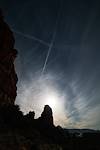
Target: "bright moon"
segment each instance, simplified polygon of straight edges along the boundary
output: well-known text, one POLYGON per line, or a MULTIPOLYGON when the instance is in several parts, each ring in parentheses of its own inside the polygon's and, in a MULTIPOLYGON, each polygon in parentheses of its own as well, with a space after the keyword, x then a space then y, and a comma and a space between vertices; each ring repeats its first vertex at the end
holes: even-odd
POLYGON ((52 95, 50 95, 46 96, 45 100, 46 98, 45 103, 51 107, 51 108, 55 108, 57 104, 57 100, 56 96, 52 95))

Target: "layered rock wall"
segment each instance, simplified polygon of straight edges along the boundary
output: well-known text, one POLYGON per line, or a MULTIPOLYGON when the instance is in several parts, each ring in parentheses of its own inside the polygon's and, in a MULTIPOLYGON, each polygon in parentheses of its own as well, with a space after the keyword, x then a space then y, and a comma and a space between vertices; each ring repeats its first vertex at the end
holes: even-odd
POLYGON ((14 61, 17 55, 17 50, 14 49, 14 45, 15 41, 12 31, 11 31, 9 26, 5 23, 1 10, 0 11, 0 105, 7 104, 14 104, 17 93, 17 86, 16 88, 17 80, 18 80, 17 77, 15 70, 14 63, 14 61))

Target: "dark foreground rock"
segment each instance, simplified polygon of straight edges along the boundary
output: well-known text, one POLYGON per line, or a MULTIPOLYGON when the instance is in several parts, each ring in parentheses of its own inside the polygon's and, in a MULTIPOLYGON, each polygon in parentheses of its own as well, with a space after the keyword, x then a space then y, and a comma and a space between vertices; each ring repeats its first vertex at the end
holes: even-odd
POLYGON ((4 105, 0 107, 0 150, 20 150, 20 149, 24 150, 29 150, 33 149, 40 150, 50 150, 54 149, 61 150, 61 144, 60 139, 63 138, 63 137, 54 125, 50 126, 43 122, 39 119, 34 119, 34 116, 32 119, 32 115, 28 114, 24 116, 17 105, 4 105), (58 131, 58 135, 57 133, 58 131))
POLYGON ((82 136, 78 135, 76 132, 72 134, 70 134, 70 132, 67 128, 66 130, 59 126, 57 127, 53 124, 54 125, 50 125, 46 122, 39 118, 38 119, 34 119, 34 113, 30 113, 26 115, 22 115, 24 114, 20 111, 18 106, 13 105, 5 106, 4 105, 0 107, 0 150, 54 150, 85 150, 99 150, 100 148, 100 131, 84 132, 82 136), (32 117, 33 115, 33 119, 32 117))

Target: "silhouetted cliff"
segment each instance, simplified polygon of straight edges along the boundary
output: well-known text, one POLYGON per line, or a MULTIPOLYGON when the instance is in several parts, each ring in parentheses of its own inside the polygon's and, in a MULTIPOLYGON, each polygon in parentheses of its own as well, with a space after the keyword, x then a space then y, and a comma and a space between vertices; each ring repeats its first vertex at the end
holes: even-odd
POLYGON ((17 93, 17 86, 16 88, 17 80, 18 80, 17 77, 15 70, 14 63, 14 61, 17 55, 17 50, 14 49, 15 40, 12 32, 8 25, 5 23, 4 18, 2 14, 2 12, 0 9, 0 105, 7 104, 14 104, 17 93))

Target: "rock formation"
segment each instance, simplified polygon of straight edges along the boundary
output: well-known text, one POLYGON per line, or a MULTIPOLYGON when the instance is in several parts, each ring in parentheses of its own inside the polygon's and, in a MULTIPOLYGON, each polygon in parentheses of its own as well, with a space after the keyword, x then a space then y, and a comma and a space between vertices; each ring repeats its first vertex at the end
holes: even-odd
POLYGON ((0 9, 0 105, 7 104, 14 104, 17 93, 17 89, 16 84, 18 79, 17 78, 16 71, 15 73, 14 61, 17 55, 17 50, 14 49, 14 45, 15 41, 13 34, 8 25, 5 23, 4 18, 2 14, 2 12, 0 9))
POLYGON ((40 118, 41 120, 42 121, 47 124, 51 126, 53 126, 53 115, 52 110, 49 105, 45 105, 44 108, 43 112, 42 113, 40 118))

